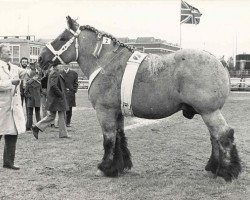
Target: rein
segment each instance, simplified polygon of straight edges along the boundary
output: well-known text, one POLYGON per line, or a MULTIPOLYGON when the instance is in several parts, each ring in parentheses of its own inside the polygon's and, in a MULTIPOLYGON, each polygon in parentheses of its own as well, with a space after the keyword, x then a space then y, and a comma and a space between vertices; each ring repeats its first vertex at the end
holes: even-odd
POLYGON ((66 29, 69 30, 72 34, 73 35, 71 39, 62 46, 59 50, 55 50, 54 48, 51 44, 51 42, 47 44, 46 45, 47 48, 54 54, 54 58, 52 59, 53 63, 57 58, 59 60, 61 64, 66 64, 60 56, 60 55, 68 49, 75 40, 76 40, 75 44, 76 54, 76 58, 75 60, 77 61, 79 53, 78 52, 79 50, 78 37, 81 31, 79 27, 76 31, 74 31, 71 29, 66 29))

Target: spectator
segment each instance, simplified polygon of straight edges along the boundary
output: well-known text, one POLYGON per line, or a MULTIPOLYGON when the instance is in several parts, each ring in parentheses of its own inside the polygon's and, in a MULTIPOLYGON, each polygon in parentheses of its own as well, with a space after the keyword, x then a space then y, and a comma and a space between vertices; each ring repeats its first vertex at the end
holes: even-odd
POLYGON ((42 90, 41 95, 41 100, 42 112, 42 116, 43 118, 47 116, 46 104, 47 94, 47 87, 49 72, 49 70, 44 71, 42 72, 41 85, 42 90))
MULTIPOLYGON (((21 102, 23 107, 23 105, 24 100, 26 104, 26 99, 24 93, 25 86, 26 82, 26 78, 25 80, 21 80, 20 88, 21 102)), ((24 57, 22 57, 20 61, 20 67, 24 69, 28 68, 29 62, 28 63, 28 58, 24 57)), ((26 113, 27 111, 27 106, 26 108, 26 113)))
MULTIPOLYGON (((43 118, 47 116, 48 112, 46 108, 47 92, 47 86, 48 82, 49 70, 46 70, 42 72, 41 85, 42 89, 41 94, 41 100, 42 112, 42 116, 43 118)), ((56 128, 54 127, 59 128, 55 126, 55 121, 56 120, 52 121, 50 126, 56 128)))
POLYGON ((33 134, 36 139, 38 139, 38 135, 39 131, 43 131, 54 121, 56 116, 56 112, 58 112, 59 135, 59 138, 69 138, 67 130, 66 131, 65 114, 66 110, 68 110, 68 106, 65 93, 65 82, 57 66, 54 66, 52 70, 49 75, 48 80, 47 98, 46 105, 46 109, 49 111, 47 116, 33 126, 32 125, 33 134))
POLYGON ((21 103, 20 88, 18 85, 20 84, 20 78, 25 78, 30 72, 30 70, 24 69, 10 63, 11 57, 10 48, 8 44, 0 44, 0 109, 0 140, 4 134, 5 141, 5 145, 3 155, 3 167, 10 169, 19 170, 20 168, 14 164, 15 154, 16 150, 16 146, 18 135, 25 132, 25 119, 21 103))
POLYGON ((69 107, 69 109, 70 110, 66 111, 66 126, 69 127, 71 126, 72 108, 72 107, 76 107, 76 104, 75 95, 77 91, 78 87, 78 74, 73 70, 69 69, 68 65, 64 65, 64 69, 62 72, 63 78, 64 76, 66 91, 66 96, 69 107))
POLYGON ((33 73, 33 77, 26 82, 25 92, 24 92, 27 104, 27 114, 26 131, 30 131, 32 127, 33 121, 33 109, 35 109, 36 120, 37 122, 41 120, 40 114, 41 98, 41 84, 38 72, 36 70, 36 63, 31 63, 30 65, 30 69, 31 69, 33 73))

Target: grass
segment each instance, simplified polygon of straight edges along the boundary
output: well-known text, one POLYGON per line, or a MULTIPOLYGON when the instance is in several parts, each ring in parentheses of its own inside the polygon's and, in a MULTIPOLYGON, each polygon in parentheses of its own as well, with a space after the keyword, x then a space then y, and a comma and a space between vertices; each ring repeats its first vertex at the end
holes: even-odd
MULTIPOLYGON (((187 120, 179 113, 155 123, 127 130, 126 132, 134 166, 131 171, 116 178, 99 177, 95 176, 97 163, 101 160, 103 152, 101 130, 96 118, 94 109, 92 109, 85 90, 80 90, 77 95, 77 108, 73 110, 73 126, 69 129, 72 139, 59 139, 58 129, 49 128, 43 133, 39 134, 39 140, 35 140, 32 134, 28 133, 20 135, 17 145, 16 163, 22 168, 19 172, 0 168, 1 185, 0 200, 14 199, 20 200, 34 199, 38 200, 51 199, 95 200, 100 199, 107 200, 112 199, 127 200, 143 199, 196 200, 200 199, 213 200, 226 200, 249 199, 249 192, 250 180, 249 176, 250 146, 249 122, 250 112, 250 93, 232 93, 223 109, 223 113, 229 124, 235 129, 236 143, 243 162, 243 172, 239 178, 231 183, 227 183, 221 178, 216 179, 204 170, 205 165, 210 155, 211 147, 208 131, 200 116, 196 116, 191 120, 187 120)), ((126 122, 126 126, 139 122, 129 118, 126 122)), ((2 155, 4 142, 1 142, 0 155, 2 155)))

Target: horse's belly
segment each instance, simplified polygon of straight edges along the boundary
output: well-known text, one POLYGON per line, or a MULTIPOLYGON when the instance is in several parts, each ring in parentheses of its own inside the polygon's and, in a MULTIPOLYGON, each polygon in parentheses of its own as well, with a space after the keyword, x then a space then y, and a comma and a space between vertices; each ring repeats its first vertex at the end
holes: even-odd
POLYGON ((157 119, 167 117, 173 114, 178 111, 179 111, 180 107, 179 102, 174 99, 166 90, 164 91, 160 89, 154 90, 156 89, 152 89, 149 87, 143 87, 139 88, 134 88, 133 94, 132 97, 132 106, 133 114, 137 117, 145 118, 150 119, 157 119))

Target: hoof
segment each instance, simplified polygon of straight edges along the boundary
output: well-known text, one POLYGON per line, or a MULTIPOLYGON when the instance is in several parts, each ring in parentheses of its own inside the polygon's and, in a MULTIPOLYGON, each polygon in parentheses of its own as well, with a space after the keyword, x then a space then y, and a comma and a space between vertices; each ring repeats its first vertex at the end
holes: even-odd
POLYGON ((102 174, 103 172, 105 176, 110 177, 117 177, 118 175, 118 170, 116 164, 115 166, 111 160, 105 160, 107 161, 102 161, 98 166, 98 170, 102 171, 102 174))
POLYGON ((216 173, 219 163, 214 159, 212 159, 210 158, 206 166, 205 165, 205 170, 207 171, 211 171, 214 175, 216 173))
POLYGON ((100 177, 101 177, 105 176, 103 172, 102 171, 98 169, 95 174, 95 176, 100 177))

